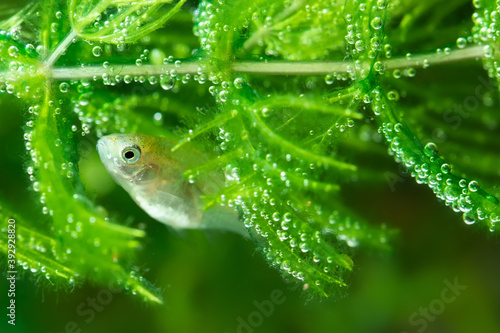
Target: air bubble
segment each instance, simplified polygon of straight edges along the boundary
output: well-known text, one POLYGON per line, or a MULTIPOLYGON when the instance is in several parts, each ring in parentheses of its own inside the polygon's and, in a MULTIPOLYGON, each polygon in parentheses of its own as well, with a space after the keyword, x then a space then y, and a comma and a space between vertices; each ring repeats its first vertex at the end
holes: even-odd
POLYGON ((102 53, 102 48, 99 46, 95 46, 92 50, 92 54, 96 57, 100 57, 102 53))
POLYGON ((12 57, 17 58, 19 55, 19 49, 15 46, 10 46, 8 50, 8 54, 12 57))
POLYGON ((290 261, 288 260, 284 260, 281 265, 282 269, 287 270, 287 271, 290 270, 291 266, 290 261))
POLYGON ((445 163, 441 165, 441 172, 445 174, 447 174, 451 172, 451 168, 449 164, 445 163))
POLYGON ((162 124, 163 117, 162 113, 158 112, 156 112, 153 116, 153 117, 155 124, 160 125, 162 124))
POLYGON ((236 89, 242 89, 243 85, 243 79, 241 78, 236 78, 234 81, 234 85, 236 89))
POLYGON ((437 145, 433 142, 430 142, 426 144, 424 148, 424 153, 428 156, 434 156, 438 153, 438 149, 437 145))
POLYGON ((382 10, 386 8, 386 0, 378 0, 377 3, 377 5, 378 9, 382 10))
POLYGON ((478 182, 474 180, 470 182, 469 181, 468 187, 469 191, 473 192, 477 192, 478 191, 480 187, 478 182))
POLYGON ((305 253, 309 251, 309 247, 308 247, 307 243, 303 242, 299 244, 299 247, 301 251, 305 253))
POLYGON ((69 84, 65 82, 62 82, 59 86, 59 90, 63 93, 67 93, 69 89, 69 84))
POLYGON ((25 49, 28 54, 35 54, 36 52, 36 51, 35 47, 31 44, 26 44, 25 49))
POLYGON ((160 84, 163 90, 169 90, 173 88, 175 84, 175 79, 173 78, 169 75, 161 75, 160 78, 160 84))
POLYGON ((357 42, 356 40, 355 47, 358 52, 364 51, 363 50, 365 49, 365 45, 364 41, 360 40, 358 40, 357 42))
POLYGON ((456 44, 459 49, 462 49, 466 47, 467 43, 467 39, 462 37, 461 37, 457 39, 456 44))
POLYGON ((394 101, 398 100, 399 96, 397 92, 393 90, 387 93, 387 98, 392 101, 394 101))
POLYGON ((220 92, 218 96, 220 101, 224 103, 227 101, 229 94, 227 90, 224 90, 220 91, 220 92))
POLYGON ((416 70, 413 68, 411 67, 407 69, 406 72, 407 76, 410 77, 415 77, 416 73, 416 70))
POLYGON ((370 24, 373 29, 378 30, 382 28, 383 24, 383 20, 379 17, 374 17, 376 18, 373 18, 370 24))
POLYGON ((476 218, 474 213, 472 212, 467 212, 463 214, 463 219, 466 224, 470 225, 475 223, 476 222, 476 218))
POLYGON ((55 22, 54 21, 51 25, 51 32, 56 33, 60 28, 59 24, 55 22))
POLYGON ((376 61, 373 66, 374 70, 378 72, 383 72, 385 68, 384 63, 380 61, 376 61))
POLYGON ((151 85, 156 85, 157 83, 157 77, 153 75, 151 76, 150 77, 149 75, 148 80, 151 85))

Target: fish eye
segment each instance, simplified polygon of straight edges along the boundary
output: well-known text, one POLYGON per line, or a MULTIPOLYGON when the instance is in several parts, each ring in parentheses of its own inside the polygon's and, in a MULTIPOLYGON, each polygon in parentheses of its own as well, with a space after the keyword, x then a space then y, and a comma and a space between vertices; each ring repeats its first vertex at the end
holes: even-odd
POLYGON ((126 146, 122 151, 122 158, 126 163, 131 164, 135 163, 136 162, 140 159, 141 155, 141 152, 138 146, 126 146))

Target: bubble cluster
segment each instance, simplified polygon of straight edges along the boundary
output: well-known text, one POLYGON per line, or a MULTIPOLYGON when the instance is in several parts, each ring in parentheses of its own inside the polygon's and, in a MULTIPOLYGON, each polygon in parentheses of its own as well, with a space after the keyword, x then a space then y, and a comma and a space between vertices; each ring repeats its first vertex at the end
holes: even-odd
MULTIPOLYGON (((369 6, 364 2, 353 1, 348 3, 345 13, 346 30, 345 41, 349 44, 352 57, 356 60, 355 72, 351 74, 353 80, 361 80, 366 78, 370 72, 368 65, 371 60, 376 58, 382 50, 382 41, 384 37, 383 30, 386 13, 386 8, 385 4, 374 4, 369 6)), ((385 56, 389 59, 391 55, 390 45, 385 45, 385 56)), ((383 73, 383 65, 379 62, 375 69, 376 72, 383 73)))
MULTIPOLYGON (((74 135, 80 128, 82 136, 90 133, 89 123, 101 122, 105 116, 103 114, 101 119, 87 118, 80 108, 89 104, 81 99, 77 101, 61 97, 35 104, 28 108, 29 119, 26 124, 24 137, 26 146, 30 159, 27 163, 26 171, 32 184, 32 189, 39 198, 40 213, 50 219, 55 239, 35 235, 26 239, 26 243, 20 242, 19 247, 24 245, 29 248, 24 251, 28 259, 21 266, 36 275, 42 275, 52 282, 61 281, 73 288, 81 275, 86 275, 87 265, 96 266, 104 272, 111 267, 116 267, 116 260, 109 254, 117 252, 127 257, 139 243, 133 238, 143 236, 143 231, 112 225, 103 214, 103 211, 94 206, 82 192, 82 187, 78 185, 78 150, 74 135), (80 127, 75 124, 69 105, 73 106, 76 113, 84 120, 80 127), (103 258, 107 258, 115 264, 107 266, 103 263, 103 258), (100 265, 88 264, 94 260, 98 260, 100 265), (69 267, 63 266, 69 262, 69 267)), ((85 96, 85 84, 78 85, 78 80, 56 84, 53 97, 70 95, 73 89, 85 96)), ((142 290, 139 286, 142 282, 138 280, 133 289, 142 290)), ((30 231, 24 231, 20 234, 28 235, 30 231)))
MULTIPOLYGON (((498 37, 500 34, 499 18, 500 8, 500 4, 498 1, 494 1, 486 3, 482 1, 472 1, 475 9, 472 19, 474 26, 472 30, 472 42, 479 45, 483 45, 483 55, 485 59, 483 62, 484 66, 488 73, 489 77, 498 80, 500 77, 500 71, 494 51, 498 42, 498 37)), ((467 41, 463 38, 459 38, 456 45, 460 48, 464 48, 467 41)))
POLYGON ((180 9, 176 3, 167 2, 159 5, 146 3, 134 3, 124 4, 117 6, 110 4, 106 7, 92 3, 84 1, 73 7, 69 18, 73 29, 78 32, 79 36, 91 41, 94 40, 117 45, 134 42, 148 35, 152 27, 161 27, 169 17, 168 13, 173 14, 180 9))
POLYGON ((39 70, 37 58, 38 56, 35 46, 29 43, 25 45, 21 43, 20 39, 21 33, 21 29, 14 29, 10 31, 0 30, 0 67, 3 72, 0 78, 0 93, 6 93, 14 96, 18 98, 34 99, 39 97, 41 93, 40 82, 44 81, 43 73, 39 70))
MULTIPOLYGON (((242 212, 245 226, 265 240, 267 245, 262 248, 264 256, 276 267, 284 271, 293 279, 309 285, 308 291, 324 296, 338 292, 338 288, 346 285, 345 280, 354 264, 348 255, 339 251, 340 244, 344 244, 349 248, 355 248, 361 244, 380 249, 387 249, 387 233, 385 229, 370 228, 358 221, 351 223, 346 214, 339 212, 336 225, 332 221, 332 197, 339 187, 335 182, 336 177, 332 170, 353 167, 322 155, 332 147, 329 139, 334 131, 338 135, 355 126, 355 121, 360 115, 340 107, 326 107, 323 101, 312 97, 270 96, 251 103, 239 93, 240 89, 237 85, 221 84, 226 87, 232 99, 238 99, 246 106, 237 113, 239 120, 219 125, 217 137, 222 155, 237 152, 241 158, 225 165, 224 172, 227 188, 218 199, 220 204, 238 208, 242 212), (335 120, 332 126, 326 120, 323 128, 308 127, 315 122, 311 116, 315 112, 329 114, 335 120), (315 154, 306 152, 311 146, 300 147, 303 138, 308 140, 312 138, 324 138, 324 146, 314 140, 315 154), (241 151, 241 145, 236 145, 242 136, 241 132, 251 147, 256 147, 258 151, 241 151), (287 123, 291 127, 276 131, 271 125, 287 123), (284 109, 276 102, 285 98, 289 107, 284 109), (306 107, 309 113, 297 116, 306 107), (295 195, 300 190, 300 199, 295 195), (245 184, 242 192, 241 185, 245 184)), ((210 92, 217 99, 221 92, 215 84, 210 92)), ((226 106, 230 103, 219 99, 220 104, 226 106)))
MULTIPOLYGON (((344 87, 327 96, 328 102, 315 96, 273 93, 251 87, 257 93, 250 99, 245 91, 245 78, 230 74, 225 57, 233 52, 234 45, 222 41, 232 41, 235 34, 242 30, 248 31, 248 39, 241 46, 244 52, 250 50, 269 56, 284 56, 292 60, 316 59, 335 49, 344 48, 341 34, 345 34, 343 20, 329 20, 330 16, 338 17, 344 10, 332 7, 330 2, 317 1, 314 6, 307 4, 295 6, 290 15, 297 14, 297 20, 278 32, 278 40, 268 38, 267 33, 280 22, 279 13, 290 3, 241 13, 247 20, 243 27, 241 17, 234 17, 237 23, 225 22, 227 26, 218 21, 224 14, 221 3, 202 1, 195 14, 195 32, 207 57, 205 64, 210 82, 209 91, 218 104, 221 112, 235 115, 219 125, 217 137, 222 158, 236 154, 242 158, 225 164, 224 171, 227 189, 218 198, 219 204, 237 207, 242 212, 245 226, 263 240, 262 252, 271 263, 305 286, 313 294, 327 296, 341 290, 353 265, 348 250, 362 245, 387 250, 388 231, 384 228, 369 228, 360 220, 351 222, 343 207, 335 207, 339 176, 346 177, 356 170, 356 166, 345 162, 342 156, 336 154, 336 139, 348 133, 364 115, 357 112, 359 106, 372 104, 370 93, 364 93, 361 85, 348 86, 350 82, 366 78, 370 71, 367 62, 357 61, 348 67, 347 73, 333 73, 325 76, 325 84, 330 85, 340 81, 344 87), (320 50, 309 46, 327 35, 332 48, 320 50), (294 29, 302 22, 314 27, 308 31, 294 29), (331 44, 331 40, 340 40, 340 45, 331 44), (288 43, 293 43, 294 50, 288 49, 288 43), (322 117, 320 124, 315 117, 322 117)), ((369 18, 368 25, 348 17, 347 39, 356 55, 373 59, 382 48, 385 2, 380 0, 375 8, 360 5, 354 10, 363 12, 362 17, 369 18), (365 39, 367 29, 377 38, 365 39)), ((317 83, 310 80, 305 85, 312 89, 317 83)), ((380 62, 379 71, 384 71, 384 65, 380 62)))
POLYGON ((493 231, 495 223, 499 220, 497 209, 498 200, 482 191, 480 185, 477 181, 461 177, 455 174, 452 167, 441 159, 438 154, 438 146, 433 142, 428 143, 422 148, 420 156, 412 146, 411 139, 405 136, 408 131, 402 123, 389 123, 383 124, 380 130, 389 144, 390 149, 396 160, 402 163, 417 183, 428 185, 438 198, 442 200, 456 212, 462 213, 463 219, 466 224, 473 224, 483 219, 493 231))
POLYGON ((244 225, 256 232, 270 244, 262 249, 264 255, 271 264, 287 273, 291 277, 302 283, 311 284, 311 291, 327 296, 332 290, 346 285, 343 280, 352 267, 352 262, 348 257, 338 254, 328 239, 323 234, 305 226, 302 222, 303 218, 295 211, 280 199, 275 197, 270 187, 262 191, 256 188, 253 196, 255 200, 249 202, 245 199, 240 206, 245 213, 244 225), (283 215, 279 212, 286 211, 283 215))

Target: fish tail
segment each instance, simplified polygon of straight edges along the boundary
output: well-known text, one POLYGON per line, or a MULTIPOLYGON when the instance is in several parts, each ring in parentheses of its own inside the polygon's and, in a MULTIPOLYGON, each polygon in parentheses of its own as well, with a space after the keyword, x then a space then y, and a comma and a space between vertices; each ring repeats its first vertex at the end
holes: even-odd
POLYGON ((243 236, 247 238, 251 238, 248 231, 239 217, 238 212, 230 208, 226 207, 216 207, 208 210, 204 212, 202 218, 200 228, 212 229, 225 230, 233 232, 243 236))

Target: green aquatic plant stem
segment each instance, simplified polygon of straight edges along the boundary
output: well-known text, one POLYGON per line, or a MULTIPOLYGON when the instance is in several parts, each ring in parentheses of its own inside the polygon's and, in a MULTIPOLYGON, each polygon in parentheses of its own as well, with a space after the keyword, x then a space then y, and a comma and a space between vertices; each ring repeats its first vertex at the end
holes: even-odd
MULTIPOLYGON (((51 54, 46 62, 45 70, 50 72, 46 74, 56 81, 100 78, 103 74, 124 76, 157 75, 169 74, 173 70, 177 75, 196 74, 200 71, 200 64, 195 61, 184 61, 179 64, 155 65, 111 65, 109 70, 100 65, 93 65, 81 67, 53 67, 56 61, 70 44, 75 37, 75 33, 70 33, 51 54)), ((346 73, 354 64, 347 61, 330 62, 274 61, 270 60, 265 62, 249 61, 238 61, 233 64, 233 72, 244 73, 278 75, 325 75, 333 73, 346 73)), ((467 48, 454 50, 448 55, 444 53, 440 54, 435 53, 418 55, 390 59, 385 61, 386 69, 392 69, 422 66, 427 60, 432 66, 471 59, 479 59, 483 57, 484 46, 473 46, 467 48)), ((8 78, 12 76, 12 72, 0 72, 0 77, 8 78)))
POLYGON ((442 51, 439 53, 425 54, 409 55, 405 57, 401 57, 387 60, 386 62, 387 69, 393 69, 409 67, 419 67, 431 65, 438 65, 467 60, 478 60, 484 58, 484 45, 475 45, 461 49, 455 49, 449 52, 442 51), (428 64, 424 63, 428 62, 428 64))
MULTIPOLYGON (((82 67, 68 67, 54 68, 52 72, 52 78, 56 80, 89 79, 102 76, 103 74, 128 75, 134 76, 139 75, 160 75, 168 73, 174 69, 177 75, 190 74, 195 74, 199 72, 200 65, 195 61, 184 61, 177 65, 173 64, 161 65, 112 65, 113 71, 111 72, 105 69, 100 65, 94 65, 82 67)), ((271 60, 263 62, 249 61, 236 61, 233 65, 233 71, 239 73, 265 74, 276 75, 324 75, 334 73, 346 73, 354 64, 347 61, 330 62, 318 61, 313 62, 291 61, 284 61, 271 60)), ((409 58, 405 57, 395 58, 389 59, 384 62, 388 70, 392 69, 423 66, 426 60, 431 65, 438 65, 447 63, 472 59, 479 59, 483 57, 484 50, 484 46, 473 46, 467 48, 454 50, 448 55, 444 53, 440 54, 435 53, 431 54, 414 55, 409 58)))
POLYGON ((75 31, 71 29, 71 32, 59 43, 54 51, 53 51, 45 62, 45 66, 49 67, 47 68, 52 68, 59 58, 67 49, 72 42, 73 42, 77 35, 75 31))

